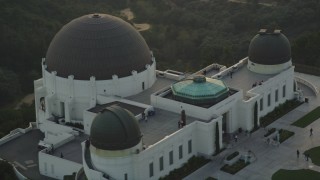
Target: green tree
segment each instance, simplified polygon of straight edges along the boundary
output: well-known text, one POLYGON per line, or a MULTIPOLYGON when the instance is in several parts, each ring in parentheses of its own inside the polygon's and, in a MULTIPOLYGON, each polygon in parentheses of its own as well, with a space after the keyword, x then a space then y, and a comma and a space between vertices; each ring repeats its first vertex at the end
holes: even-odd
POLYGON ((0 160, 0 179, 3 180, 17 180, 17 178, 13 170, 13 167, 7 162, 0 160))
POLYGON ((220 140, 219 136, 220 132, 219 131, 219 125, 217 121, 216 123, 216 128, 215 135, 215 139, 216 153, 220 152, 220 141, 219 138, 220 140))
POLYGON ((1 101, 0 102, 0 106, 10 102, 14 100, 21 93, 20 84, 18 78, 18 76, 12 71, 6 69, 0 68, 0 97, 1 101))

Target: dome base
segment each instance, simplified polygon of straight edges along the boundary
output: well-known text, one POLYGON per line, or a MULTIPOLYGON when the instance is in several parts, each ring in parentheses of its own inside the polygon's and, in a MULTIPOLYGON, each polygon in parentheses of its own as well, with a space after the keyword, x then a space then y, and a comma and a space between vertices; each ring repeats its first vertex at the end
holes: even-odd
POLYGON ((274 65, 270 65, 258 64, 253 62, 249 60, 248 61, 247 68, 251 71, 256 73, 263 74, 275 74, 279 73, 288 68, 292 66, 292 62, 291 60, 287 62, 280 64, 274 65))

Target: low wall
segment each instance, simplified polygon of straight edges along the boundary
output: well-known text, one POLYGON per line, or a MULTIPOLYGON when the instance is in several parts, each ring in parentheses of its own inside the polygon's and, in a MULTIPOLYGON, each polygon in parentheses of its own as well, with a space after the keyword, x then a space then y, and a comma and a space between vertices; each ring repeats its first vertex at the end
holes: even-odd
POLYGON ((0 146, 24 134, 32 130, 32 123, 29 123, 29 127, 25 128, 26 129, 18 128, 11 131, 10 132, 9 134, 5 136, 0 139, 0 146))
POLYGON ((297 76, 294 77, 296 81, 307 86, 308 87, 314 92, 316 96, 318 95, 319 91, 317 87, 307 80, 297 76))
POLYGON ((160 77, 164 77, 170 79, 178 81, 184 79, 182 78, 186 78, 185 77, 184 73, 176 71, 170 70, 162 71, 156 70, 156 75, 160 77))

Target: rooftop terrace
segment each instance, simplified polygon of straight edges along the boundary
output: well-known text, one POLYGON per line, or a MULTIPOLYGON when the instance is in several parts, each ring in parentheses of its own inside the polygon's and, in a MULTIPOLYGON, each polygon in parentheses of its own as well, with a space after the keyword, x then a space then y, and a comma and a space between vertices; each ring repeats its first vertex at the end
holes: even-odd
MULTIPOLYGON (((154 144, 162 139, 178 130, 179 130, 178 126, 178 122, 180 119, 180 114, 175 113, 159 109, 155 109, 156 114, 154 116, 150 116, 148 117, 148 121, 140 121, 139 123, 140 129, 143 135, 143 142, 148 146, 154 144)), ((189 124, 199 119, 187 116, 186 121, 187 124, 189 124)))
POLYGON ((155 83, 154 83, 152 87, 136 95, 131 96, 125 98, 127 99, 138 102, 150 105, 151 104, 150 99, 150 95, 155 92, 170 85, 175 82, 177 81, 166 78, 161 77, 157 77, 157 79, 155 83))

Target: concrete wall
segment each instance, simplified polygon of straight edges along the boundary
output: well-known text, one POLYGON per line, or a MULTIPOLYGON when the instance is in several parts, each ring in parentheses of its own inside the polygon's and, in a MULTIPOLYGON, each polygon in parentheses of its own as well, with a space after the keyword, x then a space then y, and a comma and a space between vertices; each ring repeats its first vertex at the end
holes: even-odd
MULTIPOLYGON (((220 135, 219 141, 222 148, 222 129, 221 125, 222 117, 220 116, 208 122, 203 122, 197 121, 190 124, 168 136, 156 143, 137 153, 125 156, 111 157, 112 156, 99 157, 92 152, 91 155, 94 166, 110 176, 111 177, 117 179, 124 179, 126 173, 129 179, 157 179, 168 174, 171 171, 182 166, 192 156, 200 154, 211 155, 215 152, 215 136, 216 124, 218 121, 220 135), (151 178, 148 170, 151 162, 153 165, 153 175, 151 178), (169 155, 172 150, 173 156, 173 164, 169 163, 169 155), (160 170, 160 157, 163 157, 163 170, 160 170), (182 146, 182 158, 179 158, 179 147, 182 146), (189 141, 191 141, 191 152, 189 152, 188 145, 189 141)), ((84 165, 84 169, 89 179, 99 179, 101 175, 95 170, 90 170, 87 165, 84 165)))
POLYGON ((247 66, 250 71, 261 74, 276 74, 281 72, 289 68, 292 64, 291 60, 288 62, 282 64, 272 65, 267 65, 255 63, 249 60, 247 66))
POLYGON ((132 75, 127 77, 119 78, 115 74, 111 80, 97 80, 93 77, 87 80, 75 80, 71 74, 68 78, 59 77, 55 71, 50 73, 46 70, 46 66, 43 62, 42 68, 43 78, 35 81, 34 84, 35 88, 36 106, 36 110, 37 120, 39 121, 38 113, 40 105, 40 98, 45 96, 46 108, 46 118, 52 117, 52 114, 64 117, 66 122, 78 122, 83 120, 83 111, 96 105, 97 101, 97 95, 110 96, 116 96, 125 97, 137 94, 143 91, 142 85, 144 82, 144 89, 150 88, 154 83, 156 79, 156 72, 155 74, 156 63, 153 57, 153 65, 146 65, 146 70, 142 72, 138 73, 136 71, 132 71, 132 75))
POLYGON ((249 91, 251 93, 259 94, 259 98, 257 99, 259 104, 259 117, 265 116, 265 115, 273 110, 273 109, 286 101, 294 98, 294 91, 293 87, 294 81, 294 67, 292 67, 282 72, 271 78, 267 81, 262 83, 262 85, 259 85, 249 91), (260 109, 260 99, 263 99, 263 109, 261 112, 260 109), (283 97, 283 86, 287 87, 286 88, 285 97, 283 97), (275 98, 276 94, 276 90, 278 90, 278 100, 276 103, 275 98), (270 104, 268 107, 268 96, 270 93, 270 104))
POLYGON ((38 155, 39 155, 39 170, 42 175, 62 180, 65 174, 66 175, 70 175, 74 172, 77 172, 82 168, 82 164, 79 164, 71 161, 47 154, 41 151, 40 151, 38 155))

